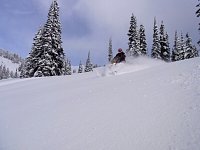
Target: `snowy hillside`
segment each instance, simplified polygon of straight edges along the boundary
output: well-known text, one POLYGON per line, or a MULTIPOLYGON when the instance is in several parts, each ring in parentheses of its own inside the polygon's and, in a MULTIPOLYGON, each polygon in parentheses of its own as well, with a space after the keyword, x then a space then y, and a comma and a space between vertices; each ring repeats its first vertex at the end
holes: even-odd
POLYGON ((17 54, 13 53, 10 52, 2 49, 0 49, 0 80, 5 79, 14 78, 18 78, 20 73, 21 72, 19 72, 21 67, 20 67, 24 60, 17 54))
POLYGON ((7 66, 5 67, 10 69, 8 70, 15 72, 17 68, 18 68, 20 64, 16 63, 14 63, 10 60, 2 57, 0 55, 0 65, 5 66, 7 66))
POLYGON ((142 58, 132 61, 109 68, 102 68, 91 73, 77 74, 71 76, 21 79, 6 80, 0 81, 0 150, 200 150, 200 63, 200 58, 191 59, 173 63, 163 63, 156 61, 142 58))

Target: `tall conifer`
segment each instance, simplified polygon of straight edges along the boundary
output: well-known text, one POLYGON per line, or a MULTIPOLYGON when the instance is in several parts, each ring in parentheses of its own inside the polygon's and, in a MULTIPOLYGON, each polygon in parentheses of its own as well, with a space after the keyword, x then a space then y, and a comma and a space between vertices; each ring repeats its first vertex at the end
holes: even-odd
POLYGON ((147 45, 146 40, 145 29, 143 25, 140 25, 139 35, 140 43, 139 41, 140 45, 140 51, 142 55, 146 55, 147 53, 147 45))
POLYGON ((64 74, 65 67, 64 52, 63 47, 62 49, 61 32, 61 26, 59 18, 59 9, 58 5, 57 0, 54 0, 51 5, 49 10, 48 17, 47 21, 43 28, 41 28, 35 36, 32 49, 29 55, 26 60, 25 73, 22 77, 31 77, 36 76, 34 77, 49 76, 55 76, 64 74))
POLYGON ((173 62, 178 60, 178 55, 180 48, 180 43, 177 33, 177 31, 175 31, 175 35, 174 44, 172 50, 171 61, 173 61, 173 62))
POLYGON ((91 63, 90 52, 89 50, 88 55, 88 57, 86 61, 85 72, 89 72, 93 71, 93 64, 91 63))
POLYGON ((153 42, 151 56, 152 58, 161 59, 160 53, 161 53, 160 45, 159 38, 159 34, 158 27, 156 22, 156 18, 154 18, 154 22, 153 33, 153 42))
POLYGON ((113 54, 112 45, 112 38, 110 38, 109 41, 108 56, 108 62, 111 62, 113 58, 113 54))
POLYGON ((128 34, 129 39, 128 46, 129 44, 129 49, 127 51, 127 55, 130 56, 136 56, 140 55, 140 48, 139 41, 139 37, 137 29, 137 22, 136 17, 132 14, 130 23, 130 27, 127 36, 128 34))
POLYGON ((192 43, 192 39, 187 32, 186 37, 185 45, 186 45, 185 49, 186 47, 185 51, 184 58, 187 59, 191 58, 196 57, 196 48, 192 43))
MULTIPOLYGON (((199 17, 200 17, 200 3, 199 3, 195 6, 197 7, 196 16, 199 17)), ((199 22, 199 26, 198 30, 200 31, 200 24, 199 22)), ((198 44, 200 45, 200 40, 199 38, 198 44)), ((199 1, 200 1, 200 0, 197 0, 199 1)))
POLYGON ((165 32, 165 27, 163 23, 163 21, 161 22, 160 31, 160 55, 161 59, 167 62, 171 61, 170 60, 170 52, 169 47, 168 36, 165 32))
POLYGON ((83 66, 80 60, 78 71, 78 73, 83 73, 83 66))

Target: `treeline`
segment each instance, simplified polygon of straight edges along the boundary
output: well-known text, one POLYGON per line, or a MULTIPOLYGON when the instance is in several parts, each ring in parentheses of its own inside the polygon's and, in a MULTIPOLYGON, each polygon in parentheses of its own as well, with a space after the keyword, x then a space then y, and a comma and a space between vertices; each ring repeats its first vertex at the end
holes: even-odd
POLYGON ((3 65, 0 65, 0 80, 4 79, 13 78, 18 78, 19 77, 18 72, 17 68, 15 72, 8 70, 10 69, 5 67, 7 66, 3 65))
MULTIPOLYGON (((170 48, 169 41, 169 36, 165 28, 164 22, 162 21, 160 26, 159 28, 157 23, 156 18, 154 18, 153 33, 153 41, 152 48, 148 51, 146 39, 145 29, 144 25, 140 25, 138 28, 136 17, 132 14, 130 22, 130 26, 128 32, 128 44, 129 48, 126 51, 126 55, 135 57, 142 56, 150 54, 151 57, 155 59, 159 59, 168 62, 172 61, 176 61, 197 57, 199 56, 199 52, 194 44, 193 45, 192 39, 189 35, 189 33, 187 33, 184 37, 182 32, 180 37, 179 35, 178 37, 178 33, 179 32, 175 31, 174 42, 172 49, 170 48)), ((111 38, 109 41, 108 58, 109 63, 112 59, 112 41, 111 38)))
POLYGON ((2 56, 4 58, 8 59, 12 61, 12 63, 16 63, 19 64, 23 62, 23 60, 18 54, 12 53, 9 52, 4 50, 0 49, 0 56, 2 56))
MULTIPOLYGON (((64 51, 62 47, 61 32, 61 24, 59 18, 59 9, 57 0, 53 0, 49 10, 47 20, 45 24, 38 31, 35 36, 33 40, 33 45, 28 57, 26 59, 23 66, 22 64, 20 78, 38 77, 49 76, 72 75, 71 62, 66 57, 64 51)), ((185 38, 181 32, 180 39, 176 31, 175 36, 174 44, 172 49, 170 49, 169 42, 169 37, 167 32, 166 32, 164 24, 162 20, 160 27, 158 27, 155 17, 154 21, 153 34, 153 43, 150 54, 152 58, 159 59, 166 61, 166 62, 175 61, 196 57, 199 55, 196 46, 192 43, 192 39, 187 32, 185 38)), ((148 55, 147 46, 144 24, 138 27, 136 17, 132 14, 130 23, 130 27, 128 30, 128 48, 126 51, 127 56, 137 57, 141 55, 148 55)), ((90 52, 84 68, 80 61, 78 72, 79 73, 92 71, 94 66, 90 61, 90 52)), ((109 45, 108 59, 112 61, 112 40, 110 40, 109 45)))
MULTIPOLYGON (((19 76, 18 69, 17 69, 14 71, 10 70, 8 65, 7 67, 5 64, 1 64, 0 67, 0 80, 4 79, 13 78, 18 78, 19 76)), ((19 64, 19 67, 20 65, 23 61, 23 60, 18 54, 12 53, 9 52, 4 50, 0 49, 0 57, 5 58, 9 60, 14 64, 19 64)), ((2 63, 1 61, 0 63, 2 63)))

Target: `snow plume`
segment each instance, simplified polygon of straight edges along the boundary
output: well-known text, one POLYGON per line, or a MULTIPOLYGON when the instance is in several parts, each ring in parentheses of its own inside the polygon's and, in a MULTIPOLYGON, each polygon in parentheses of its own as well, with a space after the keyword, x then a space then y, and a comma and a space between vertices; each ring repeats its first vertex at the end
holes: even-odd
POLYGON ((164 64, 166 63, 158 59, 153 59, 148 57, 142 56, 140 57, 128 57, 126 58, 126 62, 124 63, 113 64, 109 64, 102 68, 98 68, 96 71, 98 76, 100 75, 105 76, 115 75, 119 75, 127 73, 134 72, 142 70, 149 68, 151 68, 160 65, 164 64))

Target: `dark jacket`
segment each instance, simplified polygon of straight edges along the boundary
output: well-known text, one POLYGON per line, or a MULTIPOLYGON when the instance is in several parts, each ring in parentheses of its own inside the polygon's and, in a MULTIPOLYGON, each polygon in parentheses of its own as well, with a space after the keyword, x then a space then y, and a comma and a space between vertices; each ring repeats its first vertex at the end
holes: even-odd
POLYGON ((119 63, 125 61, 125 59, 126 57, 124 52, 120 52, 114 57, 115 63, 119 63))

